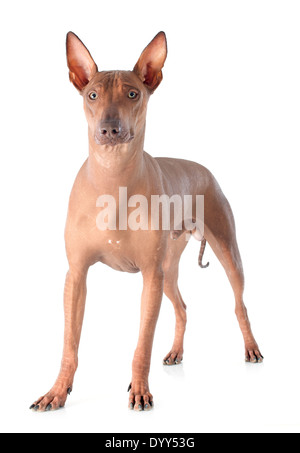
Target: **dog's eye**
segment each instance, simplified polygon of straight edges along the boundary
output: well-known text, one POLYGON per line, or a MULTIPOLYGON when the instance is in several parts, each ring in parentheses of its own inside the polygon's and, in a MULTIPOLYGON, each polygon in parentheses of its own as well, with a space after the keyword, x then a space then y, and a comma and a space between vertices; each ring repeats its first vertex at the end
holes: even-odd
POLYGON ((133 99, 137 97, 138 95, 138 93, 134 91, 129 91, 128 96, 130 99, 133 99))
POLYGON ((89 93, 89 97, 91 100, 95 100, 98 96, 96 92, 93 91, 89 93))

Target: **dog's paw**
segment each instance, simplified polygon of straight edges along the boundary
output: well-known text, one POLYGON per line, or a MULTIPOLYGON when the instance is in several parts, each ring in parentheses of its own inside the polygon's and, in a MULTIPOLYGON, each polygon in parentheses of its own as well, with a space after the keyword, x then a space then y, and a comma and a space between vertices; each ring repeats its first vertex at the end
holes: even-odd
POLYGON ((64 407, 67 397, 71 392, 73 388, 66 386, 54 386, 47 394, 41 397, 33 403, 29 408, 36 411, 44 412, 45 411, 56 410, 60 408, 64 407))
POLYGON ((183 351, 181 350, 171 350, 165 357, 163 360, 163 364, 166 365, 176 365, 181 363, 183 359, 183 351))
POLYGON ((254 348, 248 347, 250 348, 246 348, 245 355, 245 362, 254 363, 262 363, 264 358, 258 348, 254 348))
POLYGON ((153 408, 154 404, 152 395, 149 391, 147 386, 139 384, 132 384, 132 382, 129 386, 128 391, 130 391, 128 408, 132 410, 139 411, 147 411, 153 408))

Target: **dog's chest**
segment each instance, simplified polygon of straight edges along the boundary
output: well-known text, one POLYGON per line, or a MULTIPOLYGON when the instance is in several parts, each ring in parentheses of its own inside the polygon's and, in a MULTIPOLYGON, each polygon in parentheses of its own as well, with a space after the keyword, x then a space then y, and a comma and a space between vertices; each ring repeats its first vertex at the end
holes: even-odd
POLYGON ((75 182, 70 199, 66 231, 67 249, 76 256, 90 264, 101 262, 116 270, 133 273, 143 269, 150 259, 156 259, 162 252, 162 236, 160 232, 151 228, 151 216, 149 212, 148 198, 144 195, 135 195, 134 203, 130 203, 130 198, 128 194, 121 191, 124 187, 97 190, 90 184, 88 178, 81 177, 75 182))
POLYGON ((116 270, 132 273, 139 272, 151 260, 157 260, 164 250, 162 246, 164 242, 162 236, 159 231, 143 230, 134 231, 129 228, 121 230, 117 224, 117 228, 103 230, 99 229, 97 223, 97 211, 93 210, 88 212, 76 212, 76 216, 69 216, 68 221, 67 236, 73 237, 71 246, 81 249, 88 262, 92 263, 101 262, 116 270))

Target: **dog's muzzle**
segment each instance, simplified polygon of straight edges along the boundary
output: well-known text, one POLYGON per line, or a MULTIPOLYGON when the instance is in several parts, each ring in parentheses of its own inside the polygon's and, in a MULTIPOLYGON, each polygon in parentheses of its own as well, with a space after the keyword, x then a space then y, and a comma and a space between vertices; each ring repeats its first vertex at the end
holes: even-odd
POLYGON ((98 144, 103 145, 109 145, 113 146, 119 144, 126 143, 132 140, 133 136, 130 131, 122 127, 120 120, 106 120, 100 122, 99 127, 95 135, 95 139, 98 144))

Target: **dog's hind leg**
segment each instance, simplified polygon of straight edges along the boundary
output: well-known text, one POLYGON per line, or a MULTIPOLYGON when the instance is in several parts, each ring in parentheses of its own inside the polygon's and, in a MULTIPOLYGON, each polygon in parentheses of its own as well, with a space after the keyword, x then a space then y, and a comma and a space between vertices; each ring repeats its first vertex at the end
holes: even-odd
POLYGON ((172 348, 168 354, 164 357, 163 362, 166 365, 172 365, 181 363, 183 356, 183 347, 184 337, 187 319, 186 312, 186 306, 178 288, 178 274, 179 260, 182 252, 187 244, 187 242, 184 233, 177 241, 172 241, 170 244, 169 252, 164 263, 164 273, 165 277, 164 282, 164 293, 172 303, 175 311, 176 322, 175 329, 175 336, 172 348))
POLYGON ((174 340, 173 345, 169 353, 164 357, 163 362, 166 365, 172 365, 181 363, 183 356, 183 344, 186 325, 187 318, 186 315, 186 306, 181 296, 177 283, 177 279, 168 277, 168 279, 165 275, 164 294, 169 298, 173 305, 175 312, 176 321, 175 332, 175 336, 174 340))
POLYGON ((242 263, 236 238, 235 224, 232 212, 228 202, 224 196, 219 194, 219 199, 216 199, 214 205, 211 201, 210 206, 214 206, 212 210, 207 212, 205 217, 206 223, 205 237, 224 268, 233 290, 235 298, 235 311, 244 340, 245 346, 245 361, 254 363, 263 361, 263 357, 255 340, 252 332, 246 308, 243 300, 244 286, 244 276, 242 263))

